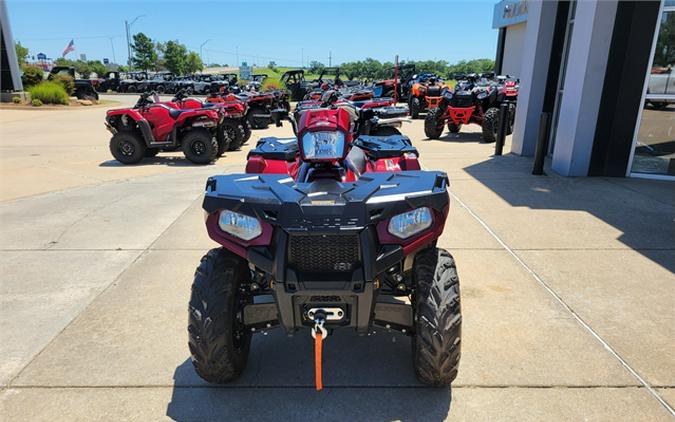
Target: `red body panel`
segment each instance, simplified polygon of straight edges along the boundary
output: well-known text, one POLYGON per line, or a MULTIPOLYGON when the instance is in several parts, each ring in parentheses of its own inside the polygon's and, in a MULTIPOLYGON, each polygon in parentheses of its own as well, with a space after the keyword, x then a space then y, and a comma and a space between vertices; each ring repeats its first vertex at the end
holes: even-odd
POLYGON ((245 173, 259 174, 263 173, 268 174, 288 174, 290 177, 295 178, 298 170, 298 162, 297 160, 289 162, 284 160, 267 159, 261 156, 255 155, 251 155, 247 161, 245 173))
POLYGON ((475 105, 470 107, 461 108, 455 107, 448 107, 449 118, 456 124, 468 124, 470 121, 476 109, 475 105))

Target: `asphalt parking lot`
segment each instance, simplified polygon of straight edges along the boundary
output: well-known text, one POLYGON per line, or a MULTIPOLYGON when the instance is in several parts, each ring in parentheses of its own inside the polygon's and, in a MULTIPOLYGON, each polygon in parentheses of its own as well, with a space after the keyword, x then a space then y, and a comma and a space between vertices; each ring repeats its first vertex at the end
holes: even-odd
MULTIPOLYGON (((461 372, 451 389, 428 389, 417 382, 412 368, 409 339, 380 331, 366 338, 340 331, 324 343, 324 392, 313 391, 312 343, 308 334, 289 338, 278 332, 254 338, 248 369, 239 381, 222 387, 205 384, 192 370, 187 347, 187 304, 193 272, 201 256, 215 245, 206 235, 201 207, 204 182, 210 174, 242 171, 247 150, 259 135, 291 135, 290 127, 256 131, 248 145, 208 166, 193 166, 178 153, 163 155, 136 166, 121 166, 111 158, 103 122, 105 106, 74 110, 0 111, 0 242, 2 281, 0 288, 0 416, 7 421, 173 420, 182 421, 224 420, 431 421, 456 420, 672 420, 675 403, 675 228, 675 192, 673 183, 632 179, 532 177, 530 159, 511 155, 492 157, 494 146, 479 143, 478 126, 433 142, 425 139, 421 119, 403 128, 418 149, 425 168, 447 171, 451 182, 451 212, 439 245, 450 250, 456 259, 462 288, 463 330, 461 372)), ((135 96, 115 96, 113 100, 132 104, 135 96)))

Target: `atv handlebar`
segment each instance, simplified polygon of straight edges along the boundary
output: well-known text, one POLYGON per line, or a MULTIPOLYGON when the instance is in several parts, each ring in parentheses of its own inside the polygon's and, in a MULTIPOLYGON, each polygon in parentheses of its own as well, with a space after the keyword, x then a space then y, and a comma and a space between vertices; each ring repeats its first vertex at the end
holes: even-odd
POLYGON ((282 120, 286 120, 290 122, 294 133, 297 138, 298 132, 297 127, 297 123, 295 119, 287 110, 282 108, 271 110, 271 118, 277 128, 282 126, 282 120))
POLYGON ((149 98, 151 96, 155 97, 158 95, 155 91, 151 91, 149 92, 145 92, 140 94, 139 98, 134 108, 139 108, 144 107, 155 102, 154 100, 149 98))

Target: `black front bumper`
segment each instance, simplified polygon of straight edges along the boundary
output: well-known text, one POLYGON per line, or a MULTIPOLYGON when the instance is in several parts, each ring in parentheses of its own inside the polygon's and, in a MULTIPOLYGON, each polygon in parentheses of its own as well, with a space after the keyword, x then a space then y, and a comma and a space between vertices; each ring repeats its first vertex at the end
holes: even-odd
MULTIPOLYGON (((344 183, 328 180, 297 184, 285 175, 240 175, 218 176, 209 179, 203 208, 211 215, 225 209, 255 217, 274 228, 269 243, 246 246, 240 253, 261 274, 274 297, 278 313, 277 321, 265 321, 260 315, 272 315, 271 304, 258 307, 258 316, 250 320, 255 329, 280 324, 289 334, 301 327, 310 327, 314 324, 307 314, 308 307, 339 307, 345 314, 344 320, 325 323, 327 328, 353 327, 361 334, 366 334, 373 322, 396 329, 410 330, 409 310, 398 312, 391 306, 380 309, 379 314, 389 316, 378 318, 378 299, 384 272, 395 266, 402 267, 406 258, 405 245, 393 243, 384 244, 379 242, 378 225, 385 224, 392 216, 423 206, 428 207, 441 216, 448 207, 447 178, 443 172, 410 171, 397 173, 376 173, 364 175, 356 182, 344 183)), ((227 247, 214 228, 210 233, 211 237, 227 247)))

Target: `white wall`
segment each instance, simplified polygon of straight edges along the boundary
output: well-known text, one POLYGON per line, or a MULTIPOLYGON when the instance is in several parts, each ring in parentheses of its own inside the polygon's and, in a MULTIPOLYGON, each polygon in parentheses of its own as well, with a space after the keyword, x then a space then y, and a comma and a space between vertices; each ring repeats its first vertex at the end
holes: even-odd
POLYGON ((526 156, 533 156, 537 140, 547 78, 557 7, 557 3, 552 1, 533 1, 528 3, 528 20, 525 29, 520 70, 520 85, 515 123, 513 134, 511 151, 516 154, 526 156))
POLYGON ((521 65, 523 57, 523 48, 527 23, 525 22, 519 24, 510 26, 506 28, 505 40, 501 74, 509 75, 516 77, 520 77, 521 71, 521 65))
POLYGON ((617 0, 596 2, 578 1, 572 35, 561 103, 559 121, 555 135, 555 145, 553 153, 552 169, 564 176, 587 176, 595 135, 598 114, 602 93, 617 6, 617 0))

